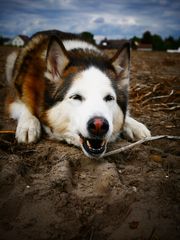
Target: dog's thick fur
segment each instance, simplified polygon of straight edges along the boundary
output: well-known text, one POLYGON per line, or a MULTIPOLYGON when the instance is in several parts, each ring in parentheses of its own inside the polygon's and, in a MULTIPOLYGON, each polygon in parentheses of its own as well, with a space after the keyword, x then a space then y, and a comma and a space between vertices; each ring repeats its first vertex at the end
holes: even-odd
POLYGON ((77 146, 81 146, 85 154, 90 157, 102 157, 106 150, 107 143, 116 139, 121 131, 130 139, 140 139, 150 135, 149 130, 142 124, 127 115, 128 94, 130 59, 130 48, 128 43, 123 46, 118 50, 114 57, 110 59, 94 45, 84 41, 77 35, 53 30, 36 33, 25 46, 17 52, 12 53, 7 59, 6 70, 6 76, 10 86, 9 96, 7 101, 8 105, 8 110, 11 117, 17 120, 16 138, 18 142, 25 143, 35 142, 40 138, 41 132, 41 128, 45 129, 50 138, 66 141, 77 146))

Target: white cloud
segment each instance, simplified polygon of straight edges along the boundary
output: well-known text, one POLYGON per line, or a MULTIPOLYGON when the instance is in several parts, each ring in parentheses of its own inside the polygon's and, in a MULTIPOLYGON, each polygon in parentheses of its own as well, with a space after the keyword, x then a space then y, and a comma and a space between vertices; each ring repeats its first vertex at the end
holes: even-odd
POLYGON ((165 5, 169 2, 167 0, 159 0, 160 5, 165 5))
POLYGON ((22 34, 26 35, 30 35, 28 34, 37 30, 35 29, 40 29, 44 22, 45 24, 45 22, 43 19, 39 18, 35 18, 31 20, 27 26, 27 23, 25 27, 22 31, 22 34))
POLYGON ((106 37, 103 35, 95 35, 94 38, 97 44, 99 44, 101 41, 102 40, 106 37))

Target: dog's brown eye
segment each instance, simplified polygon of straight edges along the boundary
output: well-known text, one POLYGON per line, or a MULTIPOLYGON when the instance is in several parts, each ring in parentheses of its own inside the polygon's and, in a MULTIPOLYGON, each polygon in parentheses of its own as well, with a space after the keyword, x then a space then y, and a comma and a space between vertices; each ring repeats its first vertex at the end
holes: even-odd
POLYGON ((83 99, 83 97, 82 96, 78 94, 75 94, 70 97, 70 98, 75 100, 82 101, 83 99))
POLYGON ((104 97, 104 99, 106 102, 114 100, 114 97, 112 95, 108 94, 108 95, 104 97))

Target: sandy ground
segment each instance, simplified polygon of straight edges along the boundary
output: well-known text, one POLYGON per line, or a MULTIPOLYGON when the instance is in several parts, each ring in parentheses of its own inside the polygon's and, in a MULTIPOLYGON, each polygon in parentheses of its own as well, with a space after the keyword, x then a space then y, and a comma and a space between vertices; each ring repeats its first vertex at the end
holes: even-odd
MULTIPOLYGON (((23 145, 17 144, 13 134, 4 134, 0 133, 0 240, 82 240, 171 240, 180 239, 180 154, 179 141, 163 139, 146 143, 125 152, 107 157, 100 160, 94 160, 86 158, 81 150, 63 143, 55 142, 43 138, 37 144, 23 145)), ((132 52, 132 67, 130 97, 130 105, 133 116, 145 123, 151 130, 153 135, 164 134, 179 135, 180 114, 178 108, 179 97, 180 63, 180 55, 155 52, 132 52)), ((6 55, 13 50, 9 47, 0 47, 0 130, 15 130, 16 123, 3 114, 6 85, 4 79, 4 68, 6 55)), ((127 141, 119 139, 116 143, 110 144, 108 150, 116 149, 129 143, 127 141)))

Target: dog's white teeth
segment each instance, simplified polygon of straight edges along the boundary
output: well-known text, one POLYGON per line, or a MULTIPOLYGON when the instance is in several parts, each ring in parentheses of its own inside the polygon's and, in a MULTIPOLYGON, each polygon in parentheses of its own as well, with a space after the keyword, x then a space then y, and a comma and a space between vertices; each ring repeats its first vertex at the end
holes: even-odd
POLYGON ((101 146, 102 148, 105 144, 105 139, 103 142, 102 140, 101 146))
POLYGON ((89 148, 91 148, 90 142, 88 140, 86 141, 89 148))
MULTIPOLYGON (((86 140, 86 143, 89 148, 89 149, 96 150, 96 148, 93 148, 89 140, 86 140)), ((99 149, 102 149, 104 146, 106 142, 105 141, 105 140, 101 142, 99 149)))

